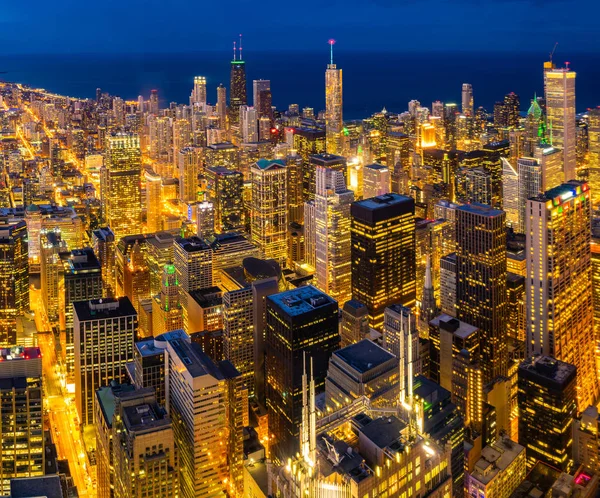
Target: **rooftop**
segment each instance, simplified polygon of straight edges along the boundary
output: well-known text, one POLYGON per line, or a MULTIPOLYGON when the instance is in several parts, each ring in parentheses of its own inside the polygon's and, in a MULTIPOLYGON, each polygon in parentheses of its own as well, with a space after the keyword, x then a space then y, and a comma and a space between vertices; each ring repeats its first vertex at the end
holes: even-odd
POLYGON ((153 356, 160 355, 164 354, 164 348, 158 347, 155 342, 154 338, 147 338, 142 340, 135 342, 134 346, 138 353, 143 357, 148 357, 153 356))
POLYGON ((307 286, 303 286, 284 292, 268 296, 267 300, 275 303, 289 315, 296 316, 311 312, 316 309, 336 303, 331 297, 317 289, 311 285, 307 286))
POLYGON ((432 325, 451 332, 459 338, 463 339, 478 331, 479 329, 465 322, 463 322, 447 314, 442 314, 432 319, 429 323, 432 325))
MULTIPOLYGON (((470 476, 485 485, 489 484, 496 476, 499 473, 506 470, 520 455, 525 453, 525 448, 505 437, 482 449, 481 457, 476 463, 473 471, 470 476)), ((523 467, 526 462, 523 461, 523 467)))
POLYGON ((274 168, 277 169, 286 167, 285 161, 278 159, 266 160, 268 159, 259 159, 255 164, 256 167, 262 170, 266 170, 274 168))
POLYGON ((189 291, 190 295, 196 302, 201 308, 210 308, 222 305, 222 289, 217 286, 214 286, 206 288, 189 291))
POLYGON ((137 316, 137 312, 127 296, 116 298, 105 298, 95 299, 88 301, 78 301, 73 303, 74 311, 74 315, 78 316, 79 321, 85 321, 112 318, 130 316, 137 316))
POLYGON ((118 394, 131 391, 135 391, 135 387, 130 384, 120 384, 117 382, 113 381, 110 386, 102 387, 96 390, 96 398, 102 411, 105 420, 109 427, 111 426, 116 406, 115 402, 115 398, 118 394))
POLYGON ((475 214, 488 217, 494 217, 499 216, 504 214, 504 211, 492 208, 492 207, 484 204, 476 203, 472 203, 468 204, 465 204, 458 207, 458 210, 475 214))
POLYGON ((519 366, 519 377, 523 376, 531 379, 537 382, 541 382, 559 388, 574 380, 576 375, 576 368, 574 365, 557 360, 549 356, 536 356, 523 361, 519 366))
POLYGON ((15 361, 41 358, 42 354, 39 347, 28 347, 17 346, 9 348, 4 348, 0 349, 0 362, 7 361, 15 361))
POLYGON ((401 431, 406 427, 406 424, 394 416, 389 417, 381 417, 366 423, 366 424, 359 429, 362 434, 370 440, 378 447, 382 449, 389 447, 399 440, 401 431))
POLYGON ((395 356, 375 343, 368 339, 364 339, 354 344, 350 345, 335 352, 333 354, 360 373, 363 374, 391 360, 395 359, 395 356))
POLYGON ((59 475, 49 475, 45 476, 10 479, 10 498, 32 498, 36 497, 53 498, 63 498, 63 494, 59 475))
POLYGON ((178 239, 174 242, 179 245, 184 251, 189 253, 194 252, 209 250, 210 246, 202 239, 196 236, 191 237, 178 239))

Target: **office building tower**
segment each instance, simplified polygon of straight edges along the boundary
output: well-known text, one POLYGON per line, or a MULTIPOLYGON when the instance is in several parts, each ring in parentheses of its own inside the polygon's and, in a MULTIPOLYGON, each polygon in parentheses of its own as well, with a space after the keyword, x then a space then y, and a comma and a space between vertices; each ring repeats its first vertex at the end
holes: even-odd
POLYGON ((321 154, 312 154, 308 156, 308 162, 304 164, 302 180, 305 200, 314 200, 316 189, 316 173, 317 167, 323 167, 342 172, 346 183, 348 178, 347 169, 347 162, 345 157, 335 155, 326 153, 321 154))
POLYGON ((148 388, 152 388, 156 397, 157 403, 162 406, 165 406, 166 395, 165 388, 166 377, 165 374, 165 350, 161 342, 156 343, 154 338, 152 337, 135 342, 134 347, 133 372, 130 372, 132 382, 137 389, 148 388))
POLYGON ((401 132, 396 132, 390 131, 387 135, 386 145, 384 152, 386 157, 385 162, 391 173, 391 192, 398 193, 404 195, 408 194, 408 184, 404 180, 413 176, 410 173, 410 140, 409 136, 401 132))
POLYGON ((222 270, 232 267, 242 265, 243 260, 247 258, 257 258, 261 255, 259 249, 254 243, 250 241, 247 235, 237 232, 229 232, 227 233, 217 234, 210 240, 210 244, 213 250, 213 284, 219 286, 221 283, 221 274, 222 270))
POLYGON ((456 316, 456 280, 457 274, 456 261, 456 253, 452 253, 445 256, 440 259, 440 306, 441 312, 452 316, 456 316))
POLYGON ((478 359, 480 348, 480 332, 478 328, 445 314, 441 314, 429 322, 430 356, 430 379, 449 391, 453 393, 454 362, 456 357, 463 351, 467 351, 472 359, 478 359))
POLYGON ((288 198, 288 222, 302 224, 304 216, 304 207, 303 184, 302 176, 303 170, 303 164, 302 157, 292 150, 285 160, 288 174, 287 184, 288 190, 287 196, 288 198))
POLYGON ((45 453, 43 416, 42 357, 40 349, 36 347, 13 347, 0 349, 0 425, 2 436, 2 444, 0 448, 0 491, 5 495, 10 495, 10 479, 17 478, 43 476, 45 472, 45 453))
POLYGON ((87 301, 93 299, 100 299, 103 295, 102 266, 91 248, 75 249, 67 256, 63 266, 64 292, 64 300, 60 303, 65 305, 61 314, 64 318, 65 330, 65 339, 63 343, 66 367, 69 377, 74 371, 75 354, 74 349, 73 323, 74 311, 73 304, 78 301, 87 301))
POLYGON ((459 207, 456 212, 457 268, 456 307, 458 319, 481 329, 481 353, 485 384, 499 376, 505 376, 507 372, 506 327, 507 300, 506 289, 506 247, 505 212, 484 205, 472 204, 459 207))
POLYGON ((115 399, 116 403, 111 426, 112 432, 112 461, 114 469, 114 498, 124 498, 152 496, 158 498, 170 498, 178 495, 179 484, 178 473, 178 461, 172 424, 163 407, 158 404, 152 389, 138 389, 119 394, 115 399))
POLYGON ((104 210, 104 218, 115 234, 118 239, 124 236, 139 233, 141 224, 141 191, 140 186, 141 164, 141 153, 139 137, 133 134, 124 134, 120 133, 107 137, 105 165, 101 171, 101 194, 104 210))
POLYGON ((206 78, 203 76, 194 76, 194 84, 190 100, 190 105, 198 105, 202 107, 206 105, 207 101, 206 78))
POLYGON ((299 449, 300 424, 302 416, 302 374, 312 363, 312 375, 317 393, 323 391, 329 360, 333 352, 339 348, 338 303, 312 286, 304 286, 292 290, 268 296, 266 300, 266 331, 265 335, 266 349, 266 399, 269 421, 269 432, 274 436, 273 457, 283 461, 296 454, 299 449))
POLYGON ((392 406, 396 404, 398 397, 398 361, 395 355, 368 339, 363 339, 356 343, 335 351, 330 358, 325 385, 325 406, 327 411, 335 411, 351 403, 360 396, 367 396, 372 406, 392 406))
POLYGON ((60 230, 57 229, 53 230, 42 229, 40 236, 40 275, 43 307, 50 323, 57 323, 59 318, 60 301, 61 297, 60 293, 63 275, 63 262, 61 258, 61 253, 67 253, 67 248, 66 243, 62 240, 60 230))
POLYGON ((133 347, 137 337, 138 315, 127 296, 116 299, 106 298, 75 302, 73 305, 74 313, 73 323, 74 331, 75 359, 75 393, 77 411, 82 424, 87 425, 95 423, 93 406, 95 391, 113 381, 123 382, 127 378, 126 363, 133 360, 133 347))
POLYGON ((590 406, 577 418, 573 422, 573 462, 576 467, 582 465, 584 468, 596 473, 600 470, 600 428, 599 426, 600 420, 598 408, 594 406, 590 406))
POLYGON ((502 172, 502 203, 503 209, 506 213, 506 220, 507 226, 517 232, 519 228, 520 213, 519 206, 520 199, 519 194, 519 179, 518 168, 515 168, 506 158, 502 158, 502 163, 503 167, 502 172))
POLYGON ((153 89, 151 91, 149 103, 149 110, 150 114, 157 115, 158 115, 159 109, 159 105, 158 90, 153 89))
POLYGON ((287 198, 287 171, 284 161, 261 159, 251 166, 252 215, 250 232, 252 240, 260 248, 262 257, 266 259, 274 259, 283 266, 287 258, 287 217, 288 213, 287 198))
POLYGON ((225 87, 221 83, 217 88, 217 99, 216 110, 219 122, 219 128, 224 130, 228 128, 227 115, 227 92, 225 87))
POLYGON ((344 303, 352 298, 351 271, 351 254, 350 211, 354 196, 353 192, 347 189, 343 171, 317 166, 316 171, 315 220, 316 287, 324 292, 340 303, 344 303))
POLYGON ((242 197, 244 179, 242 173, 238 171, 233 171, 221 166, 206 168, 208 199, 214 204, 215 210, 215 231, 219 233, 243 229, 245 222, 243 212, 243 195, 242 197))
POLYGON ((368 165, 363 168, 363 198, 366 199, 386 194, 390 192, 390 175, 388 167, 376 163, 374 164, 368 165))
POLYGON ((166 264, 163 269, 161 288, 160 293, 152 298, 152 329, 155 336, 172 330, 181 329, 183 326, 183 313, 180 298, 180 291, 176 274, 175 266, 172 264, 166 264))
POLYGON ((573 420, 577 411, 576 388, 576 367, 548 356, 534 356, 521 363, 518 369, 519 438, 519 443, 526 448, 528 468, 532 468, 539 460, 568 473, 573 469, 572 448, 573 439, 572 428, 573 420))
POLYGON ((414 202, 412 198, 394 194, 381 196, 353 203, 351 210, 352 221, 351 225, 352 297, 366 305, 369 311, 369 326, 381 331, 385 307, 397 303, 412 307, 415 303, 416 289, 414 202))
POLYGON ((466 493, 470 496, 484 496, 510 497, 527 475, 526 460, 526 451, 524 447, 512 441, 506 436, 502 436, 497 440, 481 449, 481 457, 474 464, 473 470, 466 473, 465 482, 466 493))
POLYGON ((588 149, 589 153, 588 158, 589 184, 592 194, 592 200, 595 207, 600 200, 600 108, 588 110, 588 149))
POLYGON ((279 292, 279 282, 282 277, 280 265, 275 260, 262 260, 252 257, 246 257, 239 265, 224 267, 221 272, 220 279, 223 290, 223 346, 224 358, 230 361, 239 372, 251 398, 256 397, 264 403, 264 301, 267 296, 279 292))
POLYGON ((340 335, 341 337, 341 347, 345 347, 358 342, 369 337, 368 308, 362 303, 352 299, 344 303, 341 313, 340 335))
POLYGON ((182 118, 178 119, 176 118, 171 122, 172 136, 172 147, 169 156, 169 162, 173 164, 174 167, 178 167, 178 152, 182 149, 193 146, 192 124, 190 120, 182 118))
POLYGON ((240 134, 242 143, 258 142, 259 138, 258 121, 259 118, 258 113, 255 107, 243 105, 239 107, 240 119, 240 134))
POLYGON ((29 266, 27 228, 25 221, 18 221, 0 225, 0 346, 8 347, 16 345, 16 318, 30 309, 29 290, 29 266))
POLYGON ((195 236, 187 238, 177 239, 174 244, 174 262, 176 278, 180 287, 184 291, 189 292, 195 290, 207 288, 213 286, 213 251, 210 245, 205 241, 195 236))
POLYGON ((271 84, 270 80, 264 80, 253 80, 253 105, 257 112, 259 118, 265 116, 271 117, 271 100, 270 96, 271 92, 271 84))
POLYGON ((542 189, 541 193, 556 187, 567 181, 562 166, 562 151, 552 146, 542 143, 535 145, 533 150, 534 152, 533 157, 539 161, 542 172, 542 189))
MULTIPOLYGON (((161 196, 162 190, 162 179, 160 175, 151 170, 144 171, 145 185, 146 224, 147 231, 150 233, 156 232, 162 229, 162 220, 161 216, 162 212, 162 200, 161 196)), ((137 231, 140 230, 139 226, 137 231)))
POLYGON ((545 94, 547 129, 551 144, 562 150, 563 154, 563 169, 565 182, 576 179, 576 126, 575 91, 576 73, 567 68, 555 68, 545 71, 545 94))
POLYGON ((93 250, 101 264, 101 268, 104 292, 107 297, 112 297, 115 291, 115 243, 114 234, 109 227, 102 227, 92 232, 92 246, 93 250))
POLYGON ((215 233, 214 203, 207 201, 202 201, 196 205, 196 233, 199 238, 204 238, 204 239, 213 237, 215 233))
POLYGON ((115 477, 114 473, 113 456, 112 424, 116 406, 116 398, 122 393, 130 392, 135 390, 134 386, 130 384, 121 384, 113 381, 109 386, 101 387, 96 391, 94 399, 95 422, 94 426, 96 439, 96 463, 97 485, 97 494, 98 498, 114 498, 114 485, 115 477))
POLYGON ((173 423, 173 431, 177 444, 179 463, 180 496, 184 498, 218 497, 224 494, 241 495, 243 487, 242 461, 243 457, 243 428, 247 423, 247 392, 241 383, 239 373, 228 361, 214 362, 182 331, 172 331, 157 339, 165 344, 168 366, 166 391, 169 414, 173 423))
POLYGON ((507 304, 508 308, 507 317, 507 329, 508 336, 521 342, 525 342, 525 277, 509 272, 507 274, 507 304))
POLYGON ((231 62, 230 81, 230 112, 229 119, 231 123, 235 125, 239 124, 239 112, 241 106, 247 105, 247 89, 245 61, 242 58, 241 38, 240 40, 240 47, 239 60, 236 56, 235 46, 234 49, 234 58, 231 62))
POLYGON ((470 117, 474 116, 474 108, 473 89, 471 84, 467 83, 463 83, 462 88, 462 106, 461 110, 463 115, 470 117))
POLYGON ((198 200, 198 186, 199 182, 198 177, 201 171, 202 161, 202 149, 195 147, 185 147, 177 151, 177 160, 179 180, 179 199, 183 202, 193 202, 198 200))
POLYGON ((586 182, 570 181, 528 201, 526 224, 526 249, 527 265, 526 292, 527 355, 539 354, 552 356, 577 368, 577 405, 580 412, 598 400, 598 383, 595 359, 595 342, 593 316, 590 216, 592 198, 586 182), (553 278, 547 278, 550 270, 553 278))
POLYGON ((325 117, 326 127, 326 134, 327 152, 331 154, 342 154, 343 150, 343 118, 342 75, 342 70, 337 68, 333 61, 333 48, 334 40, 330 40, 331 53, 330 62, 327 66, 325 75, 326 105, 325 117))

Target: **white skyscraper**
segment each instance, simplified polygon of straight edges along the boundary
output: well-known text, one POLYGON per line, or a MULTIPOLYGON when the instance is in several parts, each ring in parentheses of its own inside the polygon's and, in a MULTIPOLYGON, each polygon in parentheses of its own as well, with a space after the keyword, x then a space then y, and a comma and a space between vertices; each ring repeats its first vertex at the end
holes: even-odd
POLYGON ((322 166, 316 166, 315 220, 316 285, 319 289, 328 294, 340 303, 344 303, 351 299, 351 259, 350 205, 354 200, 354 193, 346 188, 346 184, 343 172, 322 166))
POLYGON ((258 131, 258 115, 255 107, 243 105, 245 106, 240 106, 240 128, 242 140, 243 143, 257 142, 259 138, 258 131))
POLYGON ((563 150, 563 167, 565 182, 576 178, 576 138, 575 91, 576 73, 567 68, 550 69, 545 72, 545 89, 547 124, 548 133, 550 137, 551 144, 563 150))
POLYGON ((518 232, 519 220, 519 178, 517 170, 514 168, 506 158, 502 158, 503 170, 502 175, 503 197, 503 208, 506 213, 507 226, 513 228, 518 232))

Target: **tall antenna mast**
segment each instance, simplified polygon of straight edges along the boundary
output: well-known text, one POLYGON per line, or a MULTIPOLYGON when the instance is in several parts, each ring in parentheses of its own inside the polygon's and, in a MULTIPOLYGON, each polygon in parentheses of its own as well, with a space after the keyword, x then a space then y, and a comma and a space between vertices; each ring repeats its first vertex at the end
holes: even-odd
POLYGON ((241 61, 243 60, 242 53, 242 35, 240 32, 239 37, 239 53, 240 57, 239 60, 241 61))
POLYGON ((233 45, 233 61, 236 61, 236 43, 234 40, 233 45))
POLYGON ((330 64, 333 65, 333 45, 335 44, 335 40, 334 39, 330 39, 328 42, 330 45, 330 64))

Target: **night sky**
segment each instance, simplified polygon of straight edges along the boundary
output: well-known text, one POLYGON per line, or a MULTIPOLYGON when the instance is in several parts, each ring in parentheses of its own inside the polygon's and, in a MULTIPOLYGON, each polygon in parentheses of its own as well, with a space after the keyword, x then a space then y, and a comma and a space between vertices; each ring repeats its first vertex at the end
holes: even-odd
POLYGON ((286 49, 313 51, 321 49, 328 38, 336 38, 340 50, 382 50, 407 51, 428 50, 550 51, 557 40, 561 52, 589 52, 599 50, 598 24, 600 4, 597 0, 487 0, 232 0, 102 0, 98 1, 66 0, 3 0, 0 19, 0 45, 4 54, 22 53, 141 52, 178 52, 223 49, 241 32, 244 36, 244 46, 253 50, 286 49))

